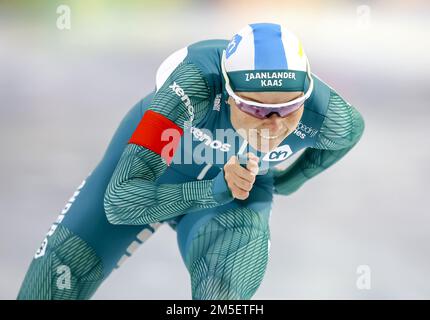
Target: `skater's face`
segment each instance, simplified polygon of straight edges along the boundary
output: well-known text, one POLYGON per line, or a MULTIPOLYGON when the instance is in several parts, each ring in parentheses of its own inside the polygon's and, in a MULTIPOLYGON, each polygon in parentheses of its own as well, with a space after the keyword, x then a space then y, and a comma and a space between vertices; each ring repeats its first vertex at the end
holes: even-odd
MULTIPOLYGON (((296 110, 285 117, 281 117, 278 113, 271 113, 268 117, 261 119, 242 111, 236 104, 233 98, 229 97, 228 102, 231 107, 231 121, 233 126, 248 142, 254 148, 263 152, 269 152, 275 148, 290 134, 295 130, 303 114, 304 106, 302 105, 296 110)), ((303 95, 303 92, 295 91, 297 92, 235 92, 238 96, 246 100, 267 104, 277 104, 291 101, 303 95)))

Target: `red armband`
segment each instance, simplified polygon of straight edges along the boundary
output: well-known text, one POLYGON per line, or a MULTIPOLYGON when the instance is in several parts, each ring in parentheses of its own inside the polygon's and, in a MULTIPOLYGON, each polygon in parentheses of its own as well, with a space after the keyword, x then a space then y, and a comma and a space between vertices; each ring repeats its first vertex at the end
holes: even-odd
POLYGON ((158 154, 165 159, 168 166, 172 160, 179 143, 180 139, 183 134, 183 130, 171 120, 160 114, 151 110, 147 110, 144 114, 139 124, 130 138, 129 143, 130 143, 142 146, 158 154))

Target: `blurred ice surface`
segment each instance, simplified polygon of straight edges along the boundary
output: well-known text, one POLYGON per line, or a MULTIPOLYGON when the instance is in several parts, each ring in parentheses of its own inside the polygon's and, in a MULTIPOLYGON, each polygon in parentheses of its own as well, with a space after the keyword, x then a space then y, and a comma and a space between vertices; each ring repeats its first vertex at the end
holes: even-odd
MULTIPOLYGON (((423 12, 429 5, 417 0, 415 9, 385 5, 378 1, 372 2, 371 28, 362 30, 356 26, 356 7, 363 2, 352 1, 340 8, 321 5, 314 10, 277 13, 273 20, 287 20, 303 40, 314 71, 343 95, 360 110, 366 120, 366 131, 361 141, 345 158, 290 197, 277 197, 273 208, 271 257, 265 279, 255 299, 337 298, 365 299, 388 298, 430 298, 430 220, 428 207, 429 173, 429 68, 428 18, 423 12), (372 290, 357 290, 358 265, 369 265, 372 272, 372 290)), ((209 38, 227 38, 246 22, 268 20, 269 12, 256 9, 240 14, 212 5, 208 7, 163 9, 159 11, 93 15, 97 19, 105 19, 101 25, 85 16, 77 20, 70 31, 61 32, 45 21, 56 17, 48 15, 42 24, 11 9, 0 10, 0 142, 2 150, 0 164, 0 298, 11 299, 15 297, 31 258, 47 230, 82 179, 96 166, 121 118, 133 104, 154 87, 154 77, 157 66, 169 53, 194 41, 209 38)), ((128 261, 106 281, 95 295, 95 299, 190 299, 189 277, 177 251, 175 233, 165 225, 128 261)))

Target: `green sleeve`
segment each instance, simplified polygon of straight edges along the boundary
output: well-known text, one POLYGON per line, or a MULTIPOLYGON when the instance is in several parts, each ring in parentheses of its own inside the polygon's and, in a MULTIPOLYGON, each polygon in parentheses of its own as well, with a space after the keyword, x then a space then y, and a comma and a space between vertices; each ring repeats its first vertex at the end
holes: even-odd
MULTIPOLYGON (((105 193, 104 204, 106 214, 110 223, 115 224, 138 225, 164 221, 193 210, 218 206, 233 200, 224 178, 223 170, 213 179, 174 184, 160 184, 155 182, 167 168, 165 161, 159 155, 144 147, 130 143, 125 149, 115 170, 105 193)), ((207 108, 210 90, 205 79, 201 74, 198 68, 191 63, 182 62, 155 95, 149 109, 159 113, 163 115, 184 129, 184 122, 190 120, 187 108, 181 99, 168 87, 175 81, 188 95, 194 108, 195 117, 193 123, 199 122, 207 112, 207 108)))
POLYGON ((305 182, 333 165, 350 151, 360 139, 364 130, 364 120, 358 111, 335 92, 331 89, 329 104, 327 112, 314 148, 307 148, 303 153, 290 167, 283 171, 274 170, 275 184, 275 194, 289 195, 299 189, 305 182))

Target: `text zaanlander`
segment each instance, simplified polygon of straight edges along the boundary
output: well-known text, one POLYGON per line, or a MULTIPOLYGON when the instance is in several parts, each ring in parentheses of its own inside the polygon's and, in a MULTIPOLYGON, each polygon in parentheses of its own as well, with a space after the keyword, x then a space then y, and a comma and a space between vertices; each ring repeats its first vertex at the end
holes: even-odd
POLYGON ((285 79, 291 79, 296 80, 296 73, 294 72, 258 72, 254 73, 245 73, 247 83, 248 82, 252 80, 261 80, 261 85, 262 87, 271 86, 282 86, 282 80, 285 79))

